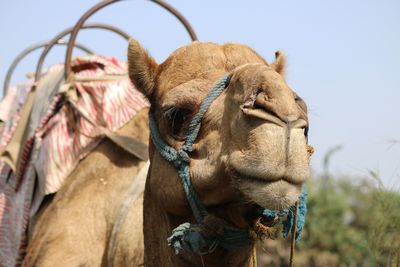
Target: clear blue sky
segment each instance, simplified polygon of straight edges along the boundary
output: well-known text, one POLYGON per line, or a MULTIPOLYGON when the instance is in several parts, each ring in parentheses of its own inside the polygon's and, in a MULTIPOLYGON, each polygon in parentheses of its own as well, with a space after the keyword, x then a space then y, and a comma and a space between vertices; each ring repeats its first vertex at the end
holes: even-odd
MULTIPOLYGON (((400 144, 391 145, 391 140, 400 140, 400 1, 392 0, 383 1, 361 0, 347 1, 343 0, 329 1, 230 1, 226 0, 188 1, 168 1, 183 13, 193 25, 200 40, 220 43, 232 41, 245 43, 252 47, 269 61, 273 60, 274 50, 283 49, 288 56, 288 82, 309 104, 311 125, 310 140, 316 150, 312 163, 314 170, 321 171, 323 155, 335 145, 343 145, 343 149, 332 157, 331 172, 366 176, 369 170, 378 171, 386 186, 400 188, 400 144)), ((0 1, 0 34, 1 38, 0 61, 0 82, 4 79, 5 73, 13 58, 28 45, 51 38, 61 30, 74 24, 80 16, 98 1, 45 0, 25 1, 0 1)), ((89 21, 110 23, 123 29, 139 40, 160 61, 164 60, 173 50, 189 42, 189 38, 176 20, 159 7, 145 0, 119 2, 97 13, 89 21)), ((114 34, 97 30, 87 30, 79 35, 78 40, 101 54, 126 59, 126 43, 114 34)), ((25 59, 16 71, 13 82, 23 81, 25 72, 33 72, 38 56, 37 52, 25 59)), ((56 48, 46 61, 47 65, 64 61, 64 48, 56 48)))

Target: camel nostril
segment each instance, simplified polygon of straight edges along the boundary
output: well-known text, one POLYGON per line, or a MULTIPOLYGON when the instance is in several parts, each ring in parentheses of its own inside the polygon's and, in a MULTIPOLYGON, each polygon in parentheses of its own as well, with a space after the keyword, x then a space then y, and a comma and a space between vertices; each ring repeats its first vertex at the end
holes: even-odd
POLYGON ((257 90, 253 92, 247 100, 243 103, 242 107, 247 108, 253 108, 255 107, 255 103, 258 95, 260 94, 261 90, 261 88, 258 88, 257 90))
POLYGON ((246 108, 252 108, 254 107, 254 103, 255 101, 251 99, 247 100, 246 103, 245 101, 241 107, 246 108))
POLYGON ((256 109, 260 109, 282 120, 281 116, 278 114, 276 105, 271 100, 265 92, 259 92, 256 97, 253 108, 256 109))
POLYGON ((266 93, 261 90, 263 89, 258 89, 256 93, 256 102, 257 100, 262 101, 269 101, 270 99, 266 93))
POLYGON ((263 92, 259 92, 256 96, 254 104, 254 107, 257 108, 265 109, 269 106, 268 104, 270 101, 269 97, 263 92))

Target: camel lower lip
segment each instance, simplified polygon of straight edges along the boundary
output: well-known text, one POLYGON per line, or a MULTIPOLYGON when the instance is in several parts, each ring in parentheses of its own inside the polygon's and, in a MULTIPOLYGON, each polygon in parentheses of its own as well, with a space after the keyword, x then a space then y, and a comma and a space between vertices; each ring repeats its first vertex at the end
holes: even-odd
POLYGON ((252 181, 268 184, 280 181, 284 181, 289 183, 290 184, 295 185, 295 184, 288 180, 283 178, 279 178, 281 179, 267 181, 259 178, 251 177, 248 176, 243 178, 250 181, 252 181))
POLYGON ((301 192, 302 184, 296 184, 291 181, 284 178, 272 179, 267 180, 262 178, 243 175, 236 171, 230 170, 233 178, 233 185, 250 201, 260 206, 261 207, 273 210, 279 210, 287 208, 293 205, 298 199, 301 192))

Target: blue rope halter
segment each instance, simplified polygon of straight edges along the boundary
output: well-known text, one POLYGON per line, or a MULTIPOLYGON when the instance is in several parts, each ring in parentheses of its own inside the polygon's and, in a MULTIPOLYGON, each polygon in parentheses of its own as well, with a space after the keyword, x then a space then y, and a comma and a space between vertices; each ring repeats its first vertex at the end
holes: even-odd
MULTIPOLYGON (((188 154, 192 151, 192 146, 198 135, 201 125, 201 121, 204 115, 211 104, 223 91, 227 86, 229 82, 229 76, 224 76, 210 91, 201 104, 198 112, 191 120, 188 130, 188 134, 182 147, 177 150, 165 143, 159 133, 154 115, 150 112, 149 119, 151 138, 158 152, 168 161, 173 163, 178 170, 178 174, 181 180, 185 194, 197 223, 196 224, 184 223, 174 229, 171 236, 167 240, 169 245, 175 249, 176 254, 182 251, 192 252, 198 254, 207 254, 212 252, 219 246, 228 250, 233 250, 245 248, 254 242, 247 231, 228 226, 224 226, 223 233, 212 237, 206 236, 197 230, 204 222, 204 218, 209 215, 205 207, 201 202, 191 183, 189 171, 189 164, 190 158, 188 154)), ((269 217, 286 216, 286 220, 283 224, 283 233, 286 238, 293 224, 293 210, 290 208, 279 211, 273 211, 265 209, 260 211, 260 215, 269 217)), ((306 209, 306 192, 304 189, 300 198, 299 212, 299 219, 297 222, 297 230, 296 240, 300 239, 301 231, 303 228, 306 209)))

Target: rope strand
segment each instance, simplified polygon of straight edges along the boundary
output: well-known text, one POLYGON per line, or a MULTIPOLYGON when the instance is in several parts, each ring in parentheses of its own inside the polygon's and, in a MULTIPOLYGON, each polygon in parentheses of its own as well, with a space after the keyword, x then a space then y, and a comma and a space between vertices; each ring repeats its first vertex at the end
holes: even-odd
POLYGON ((290 247, 290 261, 289 266, 292 267, 293 267, 295 252, 296 235, 297 225, 298 204, 298 203, 299 202, 296 202, 294 208, 295 208, 294 215, 294 222, 292 228, 291 249, 290 247))
MULTIPOLYGON (((164 142, 159 133, 154 115, 151 111, 149 115, 149 120, 151 139, 155 147, 162 157, 175 165, 178 170, 178 175, 180 179, 187 199, 194 216, 198 224, 183 223, 174 229, 171 236, 167 240, 169 245, 175 249, 176 254, 185 251, 202 255, 212 253, 219 246, 228 250, 235 250, 245 248, 254 244, 253 239, 247 230, 238 229, 228 225, 226 222, 220 219, 223 231, 209 236, 204 235, 203 232, 208 227, 206 218, 210 219, 208 212, 193 187, 191 183, 189 168, 190 158, 188 154, 192 151, 192 146, 197 137, 201 127, 201 120, 214 100, 224 91, 229 81, 229 76, 224 76, 210 91, 201 104, 198 112, 191 120, 185 142, 180 149, 175 149, 164 142)), ((305 219, 301 217, 297 226, 297 205, 295 213, 290 209, 279 211, 262 210, 259 216, 287 216, 287 220, 283 223, 284 229, 285 238, 291 229, 299 228, 298 239, 305 219)), ((300 217, 305 215, 306 210, 305 205, 305 200, 306 192, 303 190, 300 200, 300 217)), ((293 239, 296 239, 296 232, 294 232, 293 239)))

